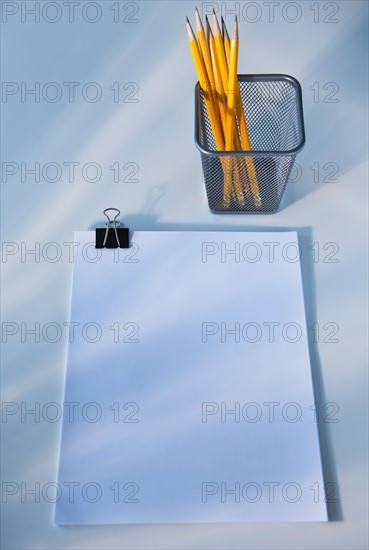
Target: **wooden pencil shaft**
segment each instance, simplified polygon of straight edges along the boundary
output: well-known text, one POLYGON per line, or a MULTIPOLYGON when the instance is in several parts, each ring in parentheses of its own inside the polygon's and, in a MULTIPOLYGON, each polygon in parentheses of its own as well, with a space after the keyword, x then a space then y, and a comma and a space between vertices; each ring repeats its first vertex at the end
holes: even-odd
POLYGON ((204 63, 208 81, 211 90, 214 98, 214 110, 215 116, 217 120, 218 125, 221 124, 218 102, 216 96, 216 88, 209 46, 199 12, 196 7, 196 24, 197 28, 198 40, 200 47, 200 53, 202 57, 204 63))
POLYGON ((238 85, 237 69, 238 59, 238 39, 233 39, 231 43, 231 47, 230 64, 228 81, 227 92, 227 121, 225 146, 228 151, 232 150, 234 146, 235 111, 235 104, 236 88, 238 85))
POLYGON ((217 19, 214 13, 214 37, 221 74, 224 87, 227 93, 228 71, 228 66, 225 52, 224 43, 222 37, 217 19))
POLYGON ((196 37, 189 22, 188 23, 189 42, 192 55, 195 65, 200 85, 204 93, 204 99, 213 133, 216 144, 218 150, 224 150, 224 140, 221 127, 217 118, 214 104, 214 100, 206 71, 196 37))

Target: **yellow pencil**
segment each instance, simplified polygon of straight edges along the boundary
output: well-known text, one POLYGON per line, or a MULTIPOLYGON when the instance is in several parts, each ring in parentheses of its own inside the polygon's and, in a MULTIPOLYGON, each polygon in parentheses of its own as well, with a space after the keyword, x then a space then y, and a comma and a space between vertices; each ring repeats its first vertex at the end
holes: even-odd
MULTIPOLYGON (((227 70, 225 76, 226 80, 228 80, 228 73, 230 61, 231 42, 224 18, 221 16, 222 30, 222 35, 227 64, 227 70)), ((244 116, 242 103, 240 93, 238 88, 236 91, 236 105, 237 119, 240 120, 242 116, 244 122, 244 116)), ((250 196, 250 192, 247 174, 248 174, 247 163, 246 158, 244 161, 239 163, 240 169, 241 169, 243 162, 245 166, 244 174, 245 174, 244 180, 244 184, 245 192, 246 196, 250 196)), ((236 130, 238 135, 238 127, 239 126, 235 125, 236 130)), ((239 149, 242 150, 242 146, 240 145, 239 149)))
POLYGON ((237 17, 236 16, 234 27, 233 37, 231 41, 230 60, 227 88, 227 118, 225 140, 225 147, 227 151, 232 151, 235 147, 234 133, 235 125, 235 103, 236 89, 238 85, 238 78, 237 73, 239 44, 238 27, 237 17))
POLYGON ((208 79, 210 87, 214 100, 214 109, 217 120, 218 126, 221 121, 220 120, 219 106, 217 100, 217 93, 213 71, 208 41, 207 41, 204 28, 197 7, 195 12, 197 32, 198 36, 198 41, 200 48, 200 50, 208 79))
MULTIPOLYGON (((242 148, 247 151, 251 151, 251 145, 250 141, 243 107, 242 100, 238 83, 237 82, 235 102, 238 124, 239 125, 242 143, 242 148)), ((253 158, 250 156, 246 156, 245 160, 250 183, 251 190, 256 208, 260 208, 262 204, 253 158)), ((229 37, 224 19, 222 19, 222 23, 224 36, 224 49, 226 50, 228 46, 226 44, 229 37)), ((217 19, 214 11, 215 26, 217 24, 217 19)), ((230 43, 229 45, 229 56, 230 54, 230 43)), ((226 73, 224 78, 228 77, 226 73)), ((219 31, 220 33, 219 24, 218 26, 219 31)), ((219 50, 221 47, 219 43, 219 50)))
POLYGON ((210 52, 212 68, 216 91, 216 95, 218 103, 223 128, 224 132, 226 128, 226 115, 227 103, 222 80, 218 58, 215 45, 213 33, 212 33, 209 21, 206 15, 207 40, 210 52))
MULTIPOLYGON (((222 35, 216 15, 215 10, 213 10, 214 26, 214 33, 213 33, 216 51, 223 84, 226 95, 228 99, 228 91, 227 87, 228 77, 228 70, 226 57, 222 35)), ((235 164, 232 158, 227 158, 227 169, 225 173, 225 179, 223 203, 225 207, 229 207, 230 203, 230 194, 233 169, 234 171, 235 164)), ((226 131, 227 129, 227 123, 226 125, 226 131)))
MULTIPOLYGON (((236 93, 236 107, 237 117, 240 129, 242 143, 243 149, 247 151, 251 151, 251 145, 247 128, 244 112, 242 101, 239 89, 237 85, 238 90, 236 93)), ((260 208, 262 205, 257 179, 253 157, 249 156, 246 156, 246 162, 247 170, 249 178, 251 190, 253 196, 254 202, 256 208, 260 208)))
MULTIPOLYGON (((235 142, 235 130, 237 127, 236 117, 235 115, 236 91, 238 88, 238 76, 237 72, 238 62, 239 40, 238 29, 238 22, 236 16, 233 35, 231 42, 230 54, 229 69, 227 88, 227 122, 225 138, 225 147, 227 151, 232 151, 236 149, 238 138, 238 132, 237 135, 237 139, 235 142)), ((239 163, 236 157, 233 164, 239 171, 239 163)))
POLYGON ((187 26, 189 43, 197 74, 199 82, 204 94, 204 99, 217 148, 219 151, 224 150, 224 142, 223 133, 215 113, 214 100, 201 54, 197 40, 189 20, 187 17, 187 26))
MULTIPOLYGON (((214 38, 208 18, 206 16, 207 36, 210 50, 214 76, 221 119, 224 131, 226 130, 227 118, 227 99, 224 90, 218 58, 216 50, 214 38)), ((237 200, 240 206, 244 206, 245 202, 241 182, 240 168, 238 162, 236 162, 235 169, 235 181, 234 181, 237 200)), ((235 141, 235 148, 240 151, 241 145, 239 136, 236 126, 235 129, 234 135, 235 141)))

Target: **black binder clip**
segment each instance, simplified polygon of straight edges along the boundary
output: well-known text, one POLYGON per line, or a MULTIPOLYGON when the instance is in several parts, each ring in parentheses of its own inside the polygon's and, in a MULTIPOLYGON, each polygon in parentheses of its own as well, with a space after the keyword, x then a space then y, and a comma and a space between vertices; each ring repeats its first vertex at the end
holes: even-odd
POLYGON ((119 210, 115 208, 106 208, 103 212, 107 218, 106 229, 102 228, 96 228, 95 231, 96 239, 95 244, 95 248, 99 249, 104 248, 129 248, 129 229, 121 226, 123 224, 115 219, 121 214, 119 210), (107 213, 109 211, 115 211, 116 214, 112 220, 107 213))

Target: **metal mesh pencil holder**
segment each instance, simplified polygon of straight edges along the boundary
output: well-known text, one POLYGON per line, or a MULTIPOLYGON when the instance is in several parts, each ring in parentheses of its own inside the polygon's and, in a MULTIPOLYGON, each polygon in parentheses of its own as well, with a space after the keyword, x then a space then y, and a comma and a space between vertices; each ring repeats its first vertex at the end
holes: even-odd
POLYGON ((203 91, 197 83, 195 94, 195 144, 200 151, 207 196, 210 210, 214 213, 235 214, 272 214, 278 210, 296 155, 303 148, 305 141, 301 87, 297 80, 287 75, 238 75, 242 103, 251 147, 251 151, 217 151, 216 144, 205 103, 203 91), (225 185, 227 185, 228 201, 224 199, 225 185))

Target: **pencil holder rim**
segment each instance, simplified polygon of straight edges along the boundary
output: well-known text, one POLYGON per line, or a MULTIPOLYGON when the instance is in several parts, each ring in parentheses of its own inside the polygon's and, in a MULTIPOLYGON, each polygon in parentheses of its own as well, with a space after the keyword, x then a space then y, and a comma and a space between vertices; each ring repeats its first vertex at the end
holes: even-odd
POLYGON ((218 151, 206 148, 200 142, 200 118, 201 114, 200 109, 200 86, 198 81, 195 86, 195 122, 194 126, 195 132, 195 144, 198 150, 203 154, 209 156, 221 157, 225 156, 230 157, 251 156, 255 157, 280 156, 294 156, 302 150, 305 144, 305 133, 302 96, 302 89, 298 80, 292 76, 286 74, 276 73, 274 74, 238 74, 238 79, 240 82, 265 81, 276 81, 281 80, 290 82, 296 90, 297 98, 298 110, 297 114, 301 137, 299 145, 292 149, 281 151, 255 150, 247 151, 218 151))

